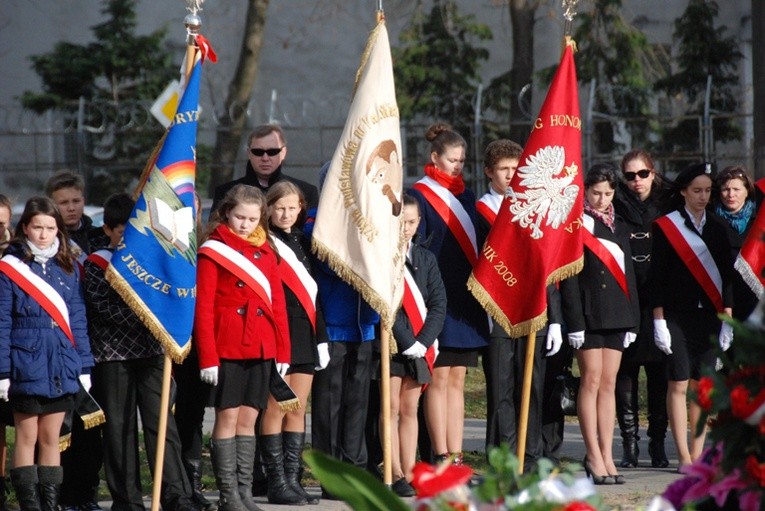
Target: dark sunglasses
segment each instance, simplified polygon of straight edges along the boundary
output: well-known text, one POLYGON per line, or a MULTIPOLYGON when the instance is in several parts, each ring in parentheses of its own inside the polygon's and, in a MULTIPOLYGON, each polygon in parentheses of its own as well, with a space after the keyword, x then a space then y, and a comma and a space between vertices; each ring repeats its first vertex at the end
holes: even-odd
POLYGON ((257 157, 262 157, 265 153, 270 157, 276 156, 282 151, 284 147, 279 148, 271 148, 267 149, 255 148, 250 148, 250 152, 257 157))
POLYGON ((652 170, 648 169, 643 169, 636 172, 624 172, 625 179, 628 181, 634 181, 638 175, 641 179, 645 179, 651 175, 652 170))

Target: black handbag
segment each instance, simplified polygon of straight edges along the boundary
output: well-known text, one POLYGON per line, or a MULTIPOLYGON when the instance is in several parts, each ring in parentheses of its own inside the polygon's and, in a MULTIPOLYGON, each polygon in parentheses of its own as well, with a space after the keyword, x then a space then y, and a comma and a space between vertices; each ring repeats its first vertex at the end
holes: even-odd
POLYGON ((580 377, 573 375, 570 367, 566 367, 562 375, 557 377, 560 383, 561 391, 560 398, 561 408, 564 415, 571 416, 577 416, 577 398, 580 382, 580 377))

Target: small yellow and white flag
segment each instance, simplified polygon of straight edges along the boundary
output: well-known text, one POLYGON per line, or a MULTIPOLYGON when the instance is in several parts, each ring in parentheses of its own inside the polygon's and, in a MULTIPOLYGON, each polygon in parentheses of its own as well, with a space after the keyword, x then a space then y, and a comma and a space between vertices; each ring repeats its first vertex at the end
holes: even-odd
POLYGON ((151 106, 150 111, 154 116, 165 128, 169 127, 174 117, 177 110, 179 100, 180 84, 179 80, 172 80, 151 106))
POLYGON ((313 249, 341 278, 356 289, 370 306, 380 314, 384 328, 390 329, 403 296, 404 242, 401 218, 403 179, 399 113, 396 101, 390 46, 385 22, 382 18, 370 35, 357 72, 353 97, 343 132, 332 159, 321 194, 313 235, 313 249))

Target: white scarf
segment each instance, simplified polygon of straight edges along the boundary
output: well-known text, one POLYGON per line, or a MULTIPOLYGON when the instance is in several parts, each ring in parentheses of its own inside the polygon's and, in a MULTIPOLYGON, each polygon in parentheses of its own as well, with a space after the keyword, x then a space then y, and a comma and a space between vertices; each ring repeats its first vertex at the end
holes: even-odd
POLYGON ((29 239, 26 242, 31 251, 35 261, 44 266, 50 258, 54 257, 58 252, 60 246, 60 242, 57 236, 49 247, 42 249, 33 244, 29 239))

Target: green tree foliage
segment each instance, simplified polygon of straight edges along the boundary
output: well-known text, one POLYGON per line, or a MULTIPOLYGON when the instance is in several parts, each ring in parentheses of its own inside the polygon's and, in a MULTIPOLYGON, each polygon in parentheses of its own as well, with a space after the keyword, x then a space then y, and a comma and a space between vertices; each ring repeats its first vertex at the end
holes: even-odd
POLYGON ((65 42, 57 43, 52 52, 30 57, 34 69, 42 80, 42 92, 26 91, 20 99, 23 106, 39 112, 61 107, 71 100, 76 100, 82 96, 89 100, 106 99, 115 101, 130 100, 154 99, 177 73, 177 63, 173 64, 172 55, 163 43, 166 33, 164 29, 142 37, 135 33, 137 22, 134 0, 105 0, 102 12, 109 19, 91 28, 97 41, 83 46, 65 42))
MULTIPOLYGON (((660 57, 642 32, 622 16, 622 0, 594 0, 589 10, 583 12, 574 19, 579 22, 573 36, 579 50, 576 57, 578 79, 582 85, 588 85, 594 79, 597 85, 594 110, 609 116, 631 117, 642 116, 649 113, 649 102, 652 92, 652 84, 664 74, 660 57)), ((599 153, 621 152, 630 148, 620 147, 615 140, 615 126, 610 122, 598 122, 595 127, 595 144, 599 153)), ((633 145, 645 145, 648 124, 629 122, 625 127, 633 138, 633 145)))
POLYGON ((42 91, 26 91, 19 99, 24 107, 40 113, 53 109, 58 110, 64 118, 77 115, 77 101, 81 96, 89 103, 85 113, 85 124, 100 127, 99 134, 88 134, 87 139, 78 139, 79 148, 85 155, 83 166, 90 201, 99 203, 112 192, 123 190, 140 174, 151 151, 161 135, 161 126, 150 118, 147 107, 178 74, 178 63, 165 43, 166 30, 162 29, 148 35, 136 35, 137 19, 134 0, 103 0, 104 22, 91 27, 96 42, 83 45, 61 42, 57 43, 51 52, 30 57, 33 68, 42 80, 42 91), (141 122, 132 122, 136 116, 141 122))
POLYGON ((410 24, 399 36, 400 46, 393 48, 394 70, 399 110, 402 120, 411 120, 419 116, 432 120, 444 120, 456 127, 469 125, 473 116, 473 98, 480 80, 479 70, 482 62, 488 59, 489 52, 478 44, 493 37, 491 31, 487 25, 476 22, 474 16, 460 14, 453 0, 436 0, 429 14, 425 14, 421 2, 417 8, 410 24))
MULTIPOLYGON (((735 112, 739 105, 737 90, 739 83, 737 65, 742 56, 734 36, 726 36, 727 28, 723 26, 715 27, 715 19, 719 14, 718 2, 707 0, 690 0, 682 16, 675 21, 673 39, 676 46, 675 62, 677 71, 657 82, 657 89, 665 91, 670 96, 682 95, 687 105, 686 114, 702 114, 708 75, 712 77, 710 105, 713 110, 720 112, 735 112)), ((688 119, 680 122, 666 130, 662 137, 660 150, 674 153, 698 151, 699 127, 697 119, 688 119)), ((717 119, 714 124, 714 140, 721 142, 741 139, 741 130, 729 119, 717 119)))

